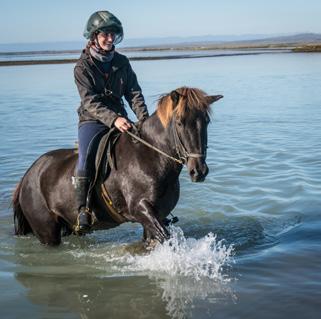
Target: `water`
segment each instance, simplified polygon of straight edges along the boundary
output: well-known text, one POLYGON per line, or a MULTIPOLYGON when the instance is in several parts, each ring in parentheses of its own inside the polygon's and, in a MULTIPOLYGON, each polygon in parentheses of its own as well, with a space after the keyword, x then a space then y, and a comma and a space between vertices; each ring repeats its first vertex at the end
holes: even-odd
POLYGON ((181 175, 181 198, 174 212, 180 219, 178 226, 172 230, 171 244, 165 244, 149 254, 143 251, 140 244, 142 230, 139 225, 127 224, 110 231, 99 231, 85 238, 67 237, 59 248, 54 249, 41 246, 33 236, 18 238, 13 236, 12 212, 9 207, 12 191, 24 172, 39 155, 51 149, 73 146, 76 139, 76 108, 79 102, 72 74, 73 65, 44 65, 0 68, 0 132, 3 140, 0 146, 0 300, 1 315, 5 318, 19 318, 27 313, 36 318, 129 318, 319 318, 321 307, 321 202, 320 198, 321 188, 321 97, 319 93, 321 82, 321 54, 270 54, 254 56, 237 56, 201 59, 133 62, 133 67, 138 75, 150 110, 154 109, 157 95, 183 85, 199 87, 212 94, 223 94, 225 98, 213 106, 212 122, 209 128, 209 147, 207 163, 211 171, 203 184, 192 184, 185 169, 181 175))

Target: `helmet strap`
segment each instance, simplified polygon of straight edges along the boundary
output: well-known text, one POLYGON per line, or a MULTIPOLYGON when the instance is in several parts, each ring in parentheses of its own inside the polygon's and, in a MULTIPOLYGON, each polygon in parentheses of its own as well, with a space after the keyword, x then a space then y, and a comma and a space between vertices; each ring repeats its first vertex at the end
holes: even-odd
POLYGON ((94 36, 93 43, 95 47, 95 50, 99 53, 103 55, 105 55, 111 52, 112 51, 114 51, 115 47, 114 45, 113 45, 111 50, 109 51, 103 49, 100 45, 98 41, 98 36, 97 32, 94 36))

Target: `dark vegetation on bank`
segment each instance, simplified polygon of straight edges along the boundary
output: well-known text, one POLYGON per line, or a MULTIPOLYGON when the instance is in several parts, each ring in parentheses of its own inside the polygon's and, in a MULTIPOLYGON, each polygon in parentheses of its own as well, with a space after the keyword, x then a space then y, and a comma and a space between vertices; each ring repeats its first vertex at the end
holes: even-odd
POLYGON ((298 47, 294 48, 293 51, 294 52, 321 52, 321 44, 316 44, 312 45, 305 45, 298 47))

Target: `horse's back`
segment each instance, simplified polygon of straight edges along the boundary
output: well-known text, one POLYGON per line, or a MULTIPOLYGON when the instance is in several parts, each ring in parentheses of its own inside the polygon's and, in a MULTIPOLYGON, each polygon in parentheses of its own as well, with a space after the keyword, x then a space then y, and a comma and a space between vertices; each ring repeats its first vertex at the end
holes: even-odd
POLYGON ((69 169, 75 166, 77 158, 77 151, 74 149, 56 149, 58 150, 53 150, 43 154, 33 163, 27 171, 24 177, 32 175, 36 170, 38 173, 43 172, 50 170, 55 170, 60 169, 58 170, 64 171, 69 169))

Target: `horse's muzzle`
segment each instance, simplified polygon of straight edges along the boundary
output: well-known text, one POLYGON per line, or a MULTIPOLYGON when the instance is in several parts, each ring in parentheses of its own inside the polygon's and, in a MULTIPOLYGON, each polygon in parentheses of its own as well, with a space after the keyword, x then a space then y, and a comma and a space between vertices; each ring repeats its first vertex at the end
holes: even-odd
POLYGON ((203 182, 205 179, 209 171, 208 167, 206 163, 203 159, 198 159, 190 158, 189 160, 188 158, 187 166, 192 182, 203 182))

